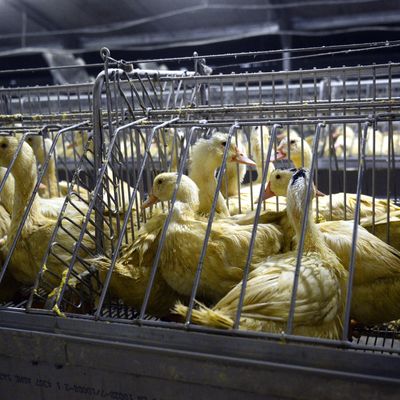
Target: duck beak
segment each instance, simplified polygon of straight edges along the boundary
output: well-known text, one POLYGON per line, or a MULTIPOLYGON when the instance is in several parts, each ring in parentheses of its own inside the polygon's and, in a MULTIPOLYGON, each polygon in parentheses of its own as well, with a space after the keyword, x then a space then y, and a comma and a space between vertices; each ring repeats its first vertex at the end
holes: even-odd
POLYGON ((156 203, 160 200, 155 196, 153 194, 149 194, 149 195, 146 201, 144 202, 143 203, 141 207, 143 209, 147 208, 156 203))
POLYGON ((271 190, 271 186, 269 181, 266 187, 261 200, 263 201, 273 197, 277 195, 271 190))
POLYGON ((239 151, 240 150, 236 148, 236 155, 232 157, 231 161, 236 162, 240 164, 243 164, 251 166, 256 166, 256 163, 245 155, 239 151))
POLYGON ((287 155, 285 151, 283 150, 283 146, 281 145, 277 147, 274 161, 278 160, 285 159, 287 155))
POLYGON ((46 190, 47 189, 47 185, 46 185, 42 183, 40 183, 39 186, 39 190, 46 190))
POLYGON ((319 197, 323 197, 327 195, 317 189, 316 187, 315 190, 315 196, 319 197))

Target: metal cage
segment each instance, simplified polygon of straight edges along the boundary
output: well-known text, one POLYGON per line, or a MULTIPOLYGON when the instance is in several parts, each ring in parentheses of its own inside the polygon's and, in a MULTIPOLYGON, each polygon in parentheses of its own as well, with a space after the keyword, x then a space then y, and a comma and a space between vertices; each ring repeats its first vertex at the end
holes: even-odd
MULTIPOLYGON (((318 390, 310 386, 326 384, 332 376, 339 390, 325 393, 326 398, 346 397, 357 390, 361 398, 376 398, 378 392, 394 399, 399 389, 400 328, 396 321, 375 326, 356 327, 349 338, 350 316, 358 222, 387 243, 399 248, 398 215, 388 207, 384 215, 378 217, 375 212, 380 199, 399 205, 400 107, 400 63, 290 71, 275 71, 251 73, 213 74, 210 66, 222 55, 165 60, 185 66, 182 70, 142 70, 127 62, 114 60, 107 49, 101 49, 104 67, 93 84, 84 84, 0 89, 1 107, 1 137, 15 137, 17 146, 0 183, 0 192, 5 191, 28 144, 37 163, 36 178, 16 230, 1 242, 5 250, 0 280, 4 295, 0 311, 2 360, 0 367, 8 366, 15 374, 0 371, 0 386, 7 392, 14 382, 20 394, 27 388, 47 399, 54 395, 79 397, 141 398, 140 393, 155 397, 172 396, 186 398, 190 386, 202 384, 198 397, 236 398, 246 394, 252 398, 290 398, 296 395, 304 378, 310 379, 310 385, 299 398, 318 398, 318 390), (293 335, 297 283, 295 278, 286 330, 280 334, 240 329, 239 325, 260 215, 268 209, 280 213, 285 207, 279 198, 270 204, 259 199, 266 186, 269 165, 281 139, 291 140, 295 135, 313 144, 310 173, 319 189, 327 193, 330 210, 323 218, 332 219, 334 193, 342 192, 344 205, 349 194, 356 193, 355 214, 344 212, 343 220, 354 220, 346 303, 341 336, 333 340, 293 335), (189 306, 186 318, 178 319, 168 312, 161 315, 148 307, 160 271, 159 266, 182 175, 186 174, 193 147, 200 138, 210 138, 215 131, 227 133, 227 145, 216 178, 216 187, 211 209, 204 221, 206 230, 190 292, 177 298, 189 306), (245 206, 238 180, 238 196, 225 195, 226 207, 232 213, 254 212, 251 237, 243 272, 242 289, 233 328, 226 330, 196 325, 190 318, 199 298, 199 288, 216 212, 218 194, 227 183, 228 147, 232 142, 254 157, 254 137, 261 142, 261 158, 257 171, 248 168, 243 182, 248 187, 250 202, 245 206), (115 295, 111 284, 116 263, 133 248, 142 227, 161 215, 165 221, 161 224, 139 306, 115 295), (15 282, 15 261, 32 213, 42 200, 42 214, 52 201, 51 231, 30 276, 22 283, 15 282), (177 172, 177 183, 171 200, 144 211, 141 205, 150 192, 154 176, 167 171, 177 172), (115 354, 135 354, 146 372, 129 371, 125 360, 118 376, 115 357, 105 345, 113 338, 118 343, 115 354), (25 349, 15 358, 7 344, 7 331, 12 333, 11 344, 23 343, 30 331, 38 332, 35 348, 25 349), (360 219, 361 194, 372 197, 371 218, 366 222, 360 219), (155 353, 171 370, 148 372, 155 353), (29 377, 21 372, 27 362, 43 364, 42 370, 29 377), (273 381, 273 369, 279 378, 294 377, 289 388, 278 387, 273 381), (201 371, 207 363, 219 377, 209 377, 202 371, 190 377, 187 370, 201 371), (91 368, 102 370, 101 386, 94 382, 91 368), (92 377, 89 385, 75 375, 78 370, 92 377), (59 355, 58 345, 68 346, 68 356, 59 355), (45 337, 56 347, 46 355, 45 337), (134 383, 126 385, 121 377, 135 375, 134 383), (108 265, 104 272, 95 267, 98 259, 108 265), (61 370, 67 366, 69 356, 74 369, 66 368, 64 378, 61 370), (85 346, 101 353, 99 361, 85 346), (269 146, 263 146, 264 133, 270 138, 269 146), (56 378, 42 378, 50 369, 56 378), (170 381, 162 390, 161 380, 170 381), (255 375, 246 378, 246 369, 255 375), (113 380, 119 390, 111 390, 113 380), (358 382, 351 388, 350 380, 358 382)), ((300 271, 305 226, 303 222, 296 267, 300 271)), ((235 55, 252 60, 258 53, 235 55)), ((290 161, 278 161, 277 166, 288 167, 290 161)), ((317 198, 315 217, 321 221, 317 198)), ((306 163, 302 146, 302 165, 306 163)), ((349 45, 348 52, 358 50, 349 45)))

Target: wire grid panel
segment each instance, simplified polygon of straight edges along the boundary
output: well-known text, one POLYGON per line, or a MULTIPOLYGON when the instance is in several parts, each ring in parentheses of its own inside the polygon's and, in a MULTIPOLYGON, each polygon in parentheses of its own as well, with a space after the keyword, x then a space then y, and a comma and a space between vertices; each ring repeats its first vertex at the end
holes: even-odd
MULTIPOLYGON (((321 182, 320 171, 327 170, 330 190, 338 175, 342 174, 343 180, 340 185, 346 199, 346 191, 355 191, 358 183, 357 176, 350 185, 348 164, 356 169, 359 165, 362 132, 366 121, 372 121, 369 137, 375 138, 375 151, 369 154, 374 180, 379 169, 387 173, 385 194, 391 198, 397 150, 394 144, 396 125, 397 63, 378 66, 275 73, 245 74, 223 76, 170 76, 139 72, 127 73, 122 70, 107 70, 94 85, 92 102, 88 101, 87 106, 93 105, 94 146, 88 142, 67 195, 67 204, 73 206, 75 192, 82 188, 91 190, 87 199, 78 196, 78 200, 85 202, 85 208, 79 207, 83 226, 73 237, 75 244, 63 265, 67 274, 60 277, 61 285, 51 294, 52 283, 48 281, 47 258, 56 256, 58 243, 52 240, 27 308, 44 307, 67 313, 93 313, 98 316, 118 315, 120 301, 108 302, 114 296, 109 286, 112 282, 112 276, 108 271, 100 277, 89 260, 102 253, 110 260, 117 259, 135 237, 138 229, 147 222, 147 215, 139 210, 139 206, 150 189, 154 176, 161 171, 180 169, 180 173, 186 171, 186 162, 197 137, 208 136, 215 130, 226 132, 231 140, 238 144, 242 135, 247 139, 247 153, 252 153, 251 138, 257 135, 262 139, 264 131, 270 133, 274 124, 281 124, 283 133, 289 142, 291 135, 298 134, 301 138, 314 137, 319 122, 324 121, 327 126, 319 133, 322 144, 317 161, 317 184, 321 182), (377 130, 387 134, 387 153, 377 154, 376 149, 377 130), (337 139, 335 131, 340 127, 345 141, 341 152, 332 145, 337 139), (345 143, 355 139, 357 145, 348 150, 345 143), (81 172, 86 171, 86 179, 81 179, 81 172)), ((157 263, 150 263, 142 297, 148 304, 153 289, 150 285, 158 278, 157 263)), ((149 311, 144 305, 136 314, 136 321, 145 322, 149 311)), ((55 235, 63 229, 63 223, 69 219, 63 212, 56 223, 55 235)), ((192 292, 178 298, 184 301, 189 297, 193 307, 197 289, 196 282, 192 292)), ((259 196, 252 189, 254 174, 246 173, 249 182, 252 200, 259 196)), ((86 111, 76 110, 76 104, 72 109, 72 117, 83 117, 86 111)), ((262 148, 262 161, 267 161, 266 149, 262 148)), ((372 191, 373 198, 377 198, 376 187, 372 191)), ((275 205, 277 210, 281 209, 278 200, 275 205)), ((224 171, 227 157, 221 167, 224 171)), ((227 208, 231 207, 228 195, 227 208)), ((361 183, 366 186, 367 178, 361 183)), ((240 209, 240 195, 237 202, 240 209)), ((159 245, 161 255, 162 239, 159 245)))

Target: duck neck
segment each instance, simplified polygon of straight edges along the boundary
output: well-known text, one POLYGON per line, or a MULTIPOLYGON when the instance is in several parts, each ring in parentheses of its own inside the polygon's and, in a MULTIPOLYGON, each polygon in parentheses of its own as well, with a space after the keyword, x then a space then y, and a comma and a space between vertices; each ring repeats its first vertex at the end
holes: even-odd
POLYGON ((57 197, 58 196, 57 183, 58 181, 56 175, 56 166, 54 157, 51 157, 49 161, 48 167, 43 177, 42 182, 44 182, 47 186, 48 184, 48 194, 49 198, 57 197))
MULTIPOLYGON (((9 242, 13 240, 24 215, 27 204, 31 197, 37 181, 37 174, 34 159, 30 160, 24 157, 24 153, 21 152, 15 163, 11 172, 13 174, 15 182, 13 204, 10 228, 10 233, 8 237, 9 242)), ((41 219, 41 213, 38 198, 36 197, 30 209, 24 225, 24 228, 36 223, 41 219)))
POLYGON ((312 151, 309 145, 306 141, 303 141, 303 160, 301 152, 300 153, 291 155, 291 158, 293 163, 296 168, 299 168, 303 167, 309 169, 311 168, 312 156, 312 151))
MULTIPOLYGON (((296 243, 299 244, 302 232, 302 224, 305 208, 305 189, 304 191, 304 196, 299 196, 299 193, 292 193, 289 197, 288 193, 287 209, 287 213, 296 234, 296 243)), ((304 240, 304 246, 303 251, 307 252, 312 251, 323 252, 326 248, 322 236, 315 223, 312 215, 313 211, 310 203, 306 220, 306 226, 304 240)))
MULTIPOLYGON (((0 201, 1 205, 3 205, 7 212, 11 215, 13 207, 14 187, 14 178, 12 174, 9 174, 2 190, 0 194, 0 201)), ((2 167, 0 169, 0 181, 2 181, 5 175, 6 169, 2 167)))
POLYGON ((210 211, 217 184, 215 176, 215 171, 219 166, 218 162, 213 162, 210 156, 206 163, 203 159, 203 162, 200 166, 196 159, 192 159, 191 169, 190 167, 189 177, 196 183, 200 190, 199 194, 200 200, 200 211, 205 212, 203 211, 209 212, 210 211))

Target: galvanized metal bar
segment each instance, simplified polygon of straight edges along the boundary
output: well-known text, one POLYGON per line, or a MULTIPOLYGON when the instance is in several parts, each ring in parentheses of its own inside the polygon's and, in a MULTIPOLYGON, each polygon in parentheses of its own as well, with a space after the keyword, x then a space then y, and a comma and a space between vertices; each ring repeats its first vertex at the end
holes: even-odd
POLYGON ((255 214, 253 227, 246 262, 243 270, 243 274, 242 285, 235 318, 233 329, 239 329, 240 323, 240 319, 244 300, 246 291, 247 281, 256 238, 259 218, 261 211, 261 207, 262 203, 261 199, 265 189, 266 180, 268 175, 269 165, 271 159, 272 149, 274 143, 276 139, 276 131, 283 126, 275 124, 272 128, 266 159, 264 166, 261 184, 256 212, 255 214))
POLYGON ((360 213, 360 207, 361 191, 365 166, 365 153, 368 133, 368 129, 371 125, 371 121, 367 121, 364 125, 361 140, 361 150, 357 181, 356 202, 354 217, 351 253, 348 277, 348 281, 346 297, 346 303, 344 313, 342 340, 346 340, 348 336, 350 317, 352 294, 355 266, 356 249, 358 234, 358 228, 360 213))
POLYGON ((305 233, 307 228, 307 223, 309 216, 308 212, 311 206, 311 194, 313 190, 313 180, 314 172, 318 150, 319 139, 321 130, 326 126, 320 122, 317 126, 314 138, 312 159, 309 174, 309 181, 307 187, 305 202, 304 212, 302 217, 301 234, 298 245, 292 292, 286 333, 290 335, 293 331, 295 308, 296 305, 297 291, 300 273, 301 261, 303 253, 305 237, 305 233))
POLYGON ((201 274, 208 245, 209 240, 211 233, 212 225, 216 210, 217 203, 222 182, 222 178, 226 171, 226 165, 229 148, 231 143, 232 137, 240 126, 236 123, 230 127, 227 139, 227 142, 224 151, 222 163, 217 177, 217 183, 212 204, 208 221, 205 235, 194 280, 189 302, 188 310, 185 321, 185 325, 189 325, 197 291, 200 283, 201 274))

